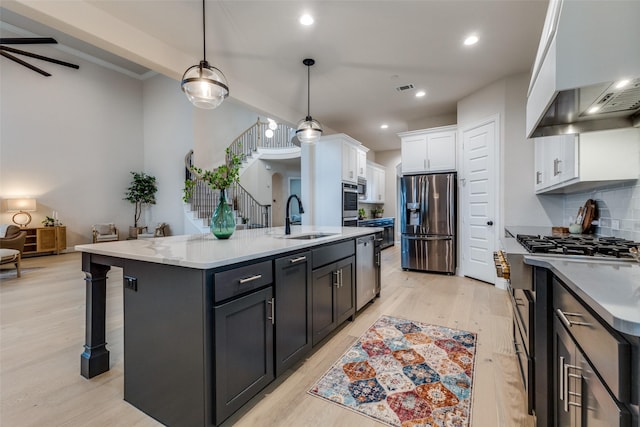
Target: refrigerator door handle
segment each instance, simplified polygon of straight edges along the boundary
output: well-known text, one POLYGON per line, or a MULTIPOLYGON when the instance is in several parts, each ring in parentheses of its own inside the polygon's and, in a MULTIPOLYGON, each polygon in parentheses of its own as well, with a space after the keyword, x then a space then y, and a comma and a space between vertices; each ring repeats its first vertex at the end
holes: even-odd
POLYGON ((435 241, 438 240, 453 240, 453 236, 430 236, 410 235, 404 235, 401 237, 411 240, 435 241))

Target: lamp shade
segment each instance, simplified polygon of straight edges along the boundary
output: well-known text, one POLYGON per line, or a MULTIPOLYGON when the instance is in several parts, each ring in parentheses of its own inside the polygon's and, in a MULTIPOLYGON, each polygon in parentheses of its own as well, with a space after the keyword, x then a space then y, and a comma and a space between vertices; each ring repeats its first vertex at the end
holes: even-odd
POLYGON ((181 87, 189 100, 195 107, 206 109, 213 109, 219 106, 229 94, 229 90, 226 79, 223 73, 218 69, 209 65, 207 61, 201 61, 199 65, 195 65, 186 70, 182 78, 181 87))
POLYGON ((32 211, 36 211, 36 199, 30 198, 21 198, 17 199, 7 199, 7 211, 9 212, 32 211))
POLYGON ((319 139, 323 132, 322 128, 320 124, 317 120, 313 119, 309 116, 299 122, 297 128, 296 135, 299 141, 303 143, 315 143, 319 139))

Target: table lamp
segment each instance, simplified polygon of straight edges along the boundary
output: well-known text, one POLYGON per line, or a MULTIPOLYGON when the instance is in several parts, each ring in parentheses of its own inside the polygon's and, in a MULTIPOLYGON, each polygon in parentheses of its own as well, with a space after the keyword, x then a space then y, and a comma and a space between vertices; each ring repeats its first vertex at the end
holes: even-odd
POLYGON ((36 211, 36 199, 30 198, 20 198, 18 199, 7 199, 7 212, 18 212, 12 216, 12 220, 15 224, 19 226, 24 227, 28 226, 32 219, 31 215, 27 212, 36 211))

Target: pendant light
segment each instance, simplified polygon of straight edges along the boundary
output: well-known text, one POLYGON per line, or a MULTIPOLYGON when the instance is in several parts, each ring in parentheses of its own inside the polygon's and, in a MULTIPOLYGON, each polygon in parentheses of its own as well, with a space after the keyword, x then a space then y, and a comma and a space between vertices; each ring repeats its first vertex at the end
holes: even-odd
POLYGON ((182 77, 181 88, 191 103, 198 108, 209 109, 213 109, 219 106, 229 94, 229 90, 225 76, 218 68, 212 66, 207 62, 206 57, 205 20, 205 0, 202 0, 202 7, 203 31, 203 60, 198 64, 187 69, 182 77))
POLYGON ((313 119, 310 114, 310 67, 315 64, 315 60, 307 58, 303 60, 303 64, 308 68, 308 109, 306 117, 298 123, 296 134, 298 141, 306 143, 315 143, 322 134, 323 130, 321 125, 318 121, 313 119))

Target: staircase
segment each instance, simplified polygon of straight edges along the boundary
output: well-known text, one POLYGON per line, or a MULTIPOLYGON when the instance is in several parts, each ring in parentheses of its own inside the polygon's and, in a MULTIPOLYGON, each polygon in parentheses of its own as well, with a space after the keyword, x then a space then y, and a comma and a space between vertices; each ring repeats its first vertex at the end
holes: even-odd
MULTIPOLYGON (((293 151, 299 157, 299 148, 290 142, 295 133, 295 129, 282 124, 277 125, 271 138, 265 136, 270 124, 269 122, 262 122, 258 119, 256 123, 246 130, 232 142, 228 149, 228 156, 237 155, 242 161, 240 175, 256 160, 265 152, 269 152, 271 158, 274 154, 281 151, 287 158, 293 151)), ((191 197, 185 205, 185 212, 191 223, 202 233, 208 233, 210 219, 219 201, 219 190, 213 190, 205 183, 194 175, 189 169, 193 164, 193 149, 185 157, 185 179, 190 180, 196 180, 191 197)), ((228 203, 235 212, 237 228, 256 228, 269 227, 271 223, 271 205, 261 205, 240 183, 236 183, 227 190, 228 203)))

